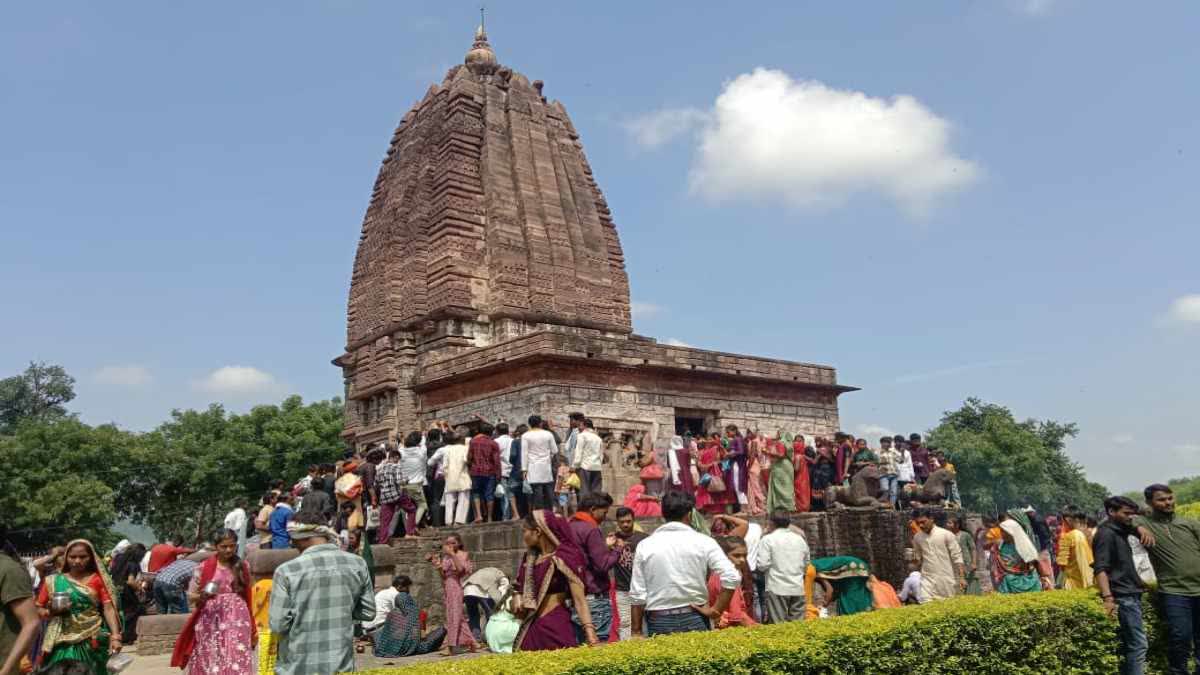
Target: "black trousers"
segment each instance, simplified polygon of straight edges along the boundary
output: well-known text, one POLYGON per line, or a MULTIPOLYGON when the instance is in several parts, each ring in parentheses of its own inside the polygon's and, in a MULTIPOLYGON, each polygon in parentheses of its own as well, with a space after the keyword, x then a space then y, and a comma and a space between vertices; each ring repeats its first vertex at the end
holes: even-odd
POLYGON ((547 483, 531 483, 532 493, 531 497, 533 509, 552 509, 555 505, 554 482, 547 483))

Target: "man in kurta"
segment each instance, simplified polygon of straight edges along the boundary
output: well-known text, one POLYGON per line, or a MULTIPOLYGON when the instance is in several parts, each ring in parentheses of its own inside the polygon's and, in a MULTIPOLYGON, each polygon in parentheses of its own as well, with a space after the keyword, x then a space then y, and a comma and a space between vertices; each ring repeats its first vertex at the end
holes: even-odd
POLYGON ((275 670, 276 675, 302 675, 355 671, 354 650, 354 621, 371 621, 377 612, 368 564, 360 556, 341 551, 335 543, 338 535, 321 521, 319 516, 305 514, 293 519, 288 527, 292 545, 301 551, 299 556, 279 566, 274 573, 269 610, 269 625, 272 636, 279 642, 275 670))
POLYGON ((1094 585, 1093 563, 1094 561, 1092 549, 1084 530, 1087 524, 1086 514, 1073 507, 1063 514, 1068 528, 1060 537, 1057 558, 1057 563, 1064 573, 1063 588, 1067 590, 1089 588, 1094 585))
POLYGON ((954 534, 935 524, 929 511, 925 509, 918 509, 914 514, 914 519, 919 529, 913 540, 913 548, 917 555, 922 578, 919 602, 923 604, 933 601, 952 598, 966 589, 964 562, 960 546, 954 534))

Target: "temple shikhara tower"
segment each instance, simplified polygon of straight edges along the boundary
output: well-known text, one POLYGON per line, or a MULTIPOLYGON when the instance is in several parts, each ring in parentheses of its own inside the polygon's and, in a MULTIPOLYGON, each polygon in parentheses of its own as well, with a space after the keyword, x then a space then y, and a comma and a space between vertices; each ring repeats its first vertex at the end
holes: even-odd
MULTIPOLYGON (((838 395, 853 388, 838 385, 833 367, 669 346, 632 333, 629 282, 614 218, 586 159, 579 134, 561 102, 546 100, 542 84, 500 64, 481 26, 463 65, 452 68, 400 121, 382 163, 363 222, 350 286, 345 352, 335 359, 345 378, 347 443, 356 446, 397 439, 440 418, 456 425, 474 421, 476 415, 516 423, 537 412, 565 429, 568 412, 582 410, 620 445, 667 439, 678 429, 714 429, 729 423, 756 430, 832 434, 838 427, 838 395)), ((609 453, 615 468, 624 459, 609 453)))

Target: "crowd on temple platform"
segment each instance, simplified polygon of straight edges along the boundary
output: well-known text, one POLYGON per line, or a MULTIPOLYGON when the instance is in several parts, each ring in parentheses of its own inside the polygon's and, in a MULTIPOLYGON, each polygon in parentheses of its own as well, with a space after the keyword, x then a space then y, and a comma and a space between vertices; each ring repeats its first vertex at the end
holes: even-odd
POLYGON ((1056 516, 1042 517, 1027 508, 1014 508, 978 525, 939 507, 957 502, 954 468, 939 451, 923 446, 920 436, 883 438, 876 449, 843 433, 809 446, 803 437, 742 434, 732 425, 721 434, 675 437, 661 448, 618 447, 640 478, 617 509, 603 485, 605 442, 583 414, 575 414, 566 440, 537 415, 515 429, 479 420, 468 434, 445 425, 407 435, 403 447, 351 452, 337 465, 316 466, 291 488, 276 480, 254 514, 237 507, 198 551, 163 542, 149 547, 124 541, 104 557, 86 540, 71 541, 25 568, 8 542, 0 561, 0 595, 6 617, 0 628, 0 675, 26 671, 100 673, 135 638, 137 621, 151 605, 158 614, 189 614, 171 662, 195 674, 329 673, 353 670, 356 647, 386 658, 487 648, 495 652, 548 650, 683 632, 823 618, 987 592, 1019 593, 1095 587, 1118 622, 1124 673, 1142 673, 1147 645, 1140 599, 1148 583, 1156 583, 1169 632, 1171 673, 1186 673, 1194 634, 1200 637, 1200 523, 1174 515, 1174 496, 1163 484, 1145 489, 1146 513, 1126 497, 1109 497, 1102 515, 1066 507, 1056 516), (412 570, 398 569, 391 587, 375 593, 371 543, 416 536, 424 528, 515 518, 523 520, 526 553, 518 569, 476 568, 458 533, 443 534, 440 548, 426 557, 440 581, 445 626, 430 627, 413 591, 412 570), (910 574, 899 590, 874 576, 867 561, 851 556, 816 557, 793 513, 836 506, 912 507, 910 574), (268 578, 255 582, 244 557, 257 549, 299 549, 268 578), (648 534, 641 529, 638 516, 660 516, 665 522, 648 534))

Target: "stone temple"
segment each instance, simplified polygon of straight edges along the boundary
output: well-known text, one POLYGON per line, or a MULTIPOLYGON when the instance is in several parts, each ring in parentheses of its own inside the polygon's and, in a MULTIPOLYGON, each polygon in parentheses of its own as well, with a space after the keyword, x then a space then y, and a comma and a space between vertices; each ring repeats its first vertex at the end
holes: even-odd
POLYGON ((345 351, 332 362, 342 369, 345 382, 347 445, 358 447, 399 438, 440 418, 454 425, 471 423, 477 415, 514 424, 537 412, 551 419, 558 430, 566 427, 568 412, 584 411, 610 440, 611 470, 628 476, 631 456, 616 449, 664 441, 679 430, 715 430, 731 422, 745 429, 828 435, 839 429, 838 396, 855 388, 839 385, 833 367, 668 345, 632 333, 629 282, 614 218, 586 159, 580 137, 561 102, 546 99, 542 84, 500 64, 481 26, 463 64, 453 68, 399 122, 383 160, 363 223, 350 285, 345 351))

